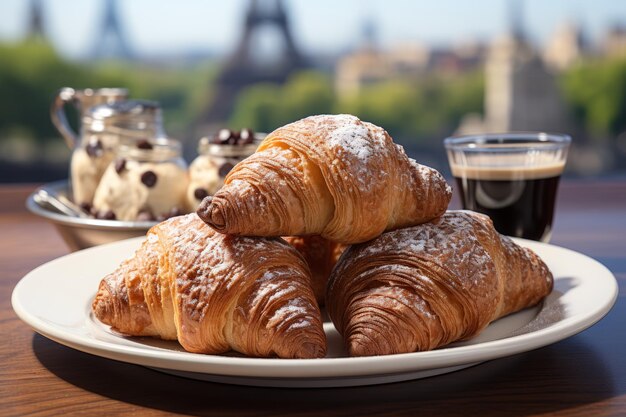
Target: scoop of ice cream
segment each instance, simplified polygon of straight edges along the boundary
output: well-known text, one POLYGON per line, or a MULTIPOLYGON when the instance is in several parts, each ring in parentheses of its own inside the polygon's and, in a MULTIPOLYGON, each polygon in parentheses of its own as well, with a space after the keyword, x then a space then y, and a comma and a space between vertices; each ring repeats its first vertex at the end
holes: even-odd
POLYGON ((118 135, 106 134, 92 134, 84 137, 80 146, 75 149, 72 155, 70 166, 70 176, 72 188, 72 198, 76 204, 80 204, 91 205, 97 187, 106 169, 113 160, 115 156, 115 149, 119 143, 119 139, 118 135))
POLYGON ((77 148, 72 155, 70 167, 70 173, 72 189, 72 200, 78 204, 91 203, 94 197, 95 191, 105 170, 114 158, 114 153, 106 149, 95 150, 97 149, 77 148))
POLYGON ((100 212, 113 211, 117 220, 134 221, 148 213, 153 220, 168 217, 177 210, 182 212, 185 206, 185 195, 188 183, 188 176, 185 168, 173 162, 141 162, 121 159, 111 164, 106 170, 96 190, 93 202, 94 209, 100 212))
POLYGON ((187 205, 189 211, 195 211, 205 196, 212 195, 223 185, 224 178, 219 175, 220 166, 216 160, 207 155, 200 155, 192 162, 189 168, 189 174, 190 180, 186 195, 187 205))

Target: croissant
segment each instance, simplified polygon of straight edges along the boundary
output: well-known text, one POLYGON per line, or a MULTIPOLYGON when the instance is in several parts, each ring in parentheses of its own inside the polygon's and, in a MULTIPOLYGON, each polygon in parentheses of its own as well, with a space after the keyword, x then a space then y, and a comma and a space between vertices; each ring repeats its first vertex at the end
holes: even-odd
POLYGON ((351 356, 381 355, 429 350, 477 335, 493 320, 537 303, 552 291, 553 277, 545 263, 531 250, 523 248, 496 232, 490 219, 482 214, 461 211, 447 213, 438 219, 423 225, 388 232, 367 243, 351 246, 342 256, 330 277, 326 301, 327 312, 344 340, 351 356))
POLYGON ((312 288, 319 306, 323 306, 328 279, 333 268, 346 246, 315 235, 313 236, 295 236, 283 237, 286 241, 300 252, 309 266, 311 273, 311 282, 312 288))
POLYGON ((284 236, 319 235, 332 241, 349 244, 367 241, 387 230, 424 223, 444 213, 451 197, 451 190, 441 175, 434 169, 420 165, 406 156, 402 147, 395 144, 384 129, 350 115, 321 115, 309 117, 282 127, 269 134, 260 145, 257 152, 235 166, 225 179, 225 185, 214 196, 204 199, 196 213, 218 232, 249 236, 284 236))
POLYGON ((324 357, 326 350, 326 342, 321 316, 310 285, 310 275, 307 265, 298 252, 281 239, 268 239, 235 237, 216 233, 194 214, 170 219, 153 227, 135 255, 121 264, 118 269, 102 280, 92 306, 94 316, 120 333, 136 336, 153 336, 177 341, 189 352, 217 354, 232 350, 254 357, 309 358, 324 357))

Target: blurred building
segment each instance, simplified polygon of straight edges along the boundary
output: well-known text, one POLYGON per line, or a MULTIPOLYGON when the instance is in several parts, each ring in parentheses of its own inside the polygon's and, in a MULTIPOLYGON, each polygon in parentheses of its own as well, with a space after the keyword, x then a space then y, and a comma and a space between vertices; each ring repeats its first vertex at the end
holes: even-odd
POLYGON ((620 25, 622 26, 615 26, 608 30, 602 42, 601 48, 603 53, 607 56, 612 57, 626 57, 626 26, 620 25))
POLYGON ((435 48, 431 49, 428 59, 427 70, 428 71, 446 75, 452 75, 452 76, 479 68, 484 64, 485 57, 487 50, 486 46, 482 43, 469 41, 471 42, 463 42, 453 46, 452 48, 435 48))
POLYGON ((335 69, 335 85, 338 95, 343 96, 354 95, 366 86, 394 79, 417 77, 430 72, 436 72, 440 74, 458 74, 481 66, 483 62, 485 49, 482 44, 469 42, 458 45, 453 48, 429 48, 418 42, 407 41, 394 44, 385 49, 379 47, 376 37, 376 32, 372 21, 366 21, 363 26, 361 44, 352 52, 341 57, 337 62, 335 69))
POLYGON ((390 71, 389 64, 380 52, 373 50, 362 50, 346 56, 339 60, 336 68, 335 83, 337 93, 341 96, 349 96, 357 93, 365 86, 381 82, 388 78, 390 71))
POLYGON ((587 51, 582 29, 578 24, 570 21, 566 21, 558 27, 554 34, 549 39, 543 54, 543 58, 547 66, 552 69, 559 71, 564 71, 580 61, 587 51))
POLYGON ((508 33, 495 39, 488 51, 485 66, 485 100, 484 117, 473 115, 466 115, 457 132, 465 134, 488 132, 525 131, 568 131, 566 108, 553 74, 548 70, 541 56, 525 35, 521 21, 521 12, 514 8, 511 13, 511 25, 508 33))
POLYGON ((403 42, 392 45, 385 55, 386 55, 388 61, 392 72, 397 75, 412 75, 424 71, 427 67, 429 62, 430 52, 428 48, 421 44, 416 42, 403 42))
POLYGON ((385 52, 370 44, 366 44, 354 52, 343 57, 338 61, 335 71, 335 84, 338 95, 345 96, 356 94, 364 87, 400 77, 412 77, 424 72, 427 68, 429 56, 429 50, 418 43, 403 43, 394 46, 385 52))
POLYGON ((377 32, 373 20, 369 19, 363 22, 360 45, 352 52, 343 56, 337 61, 335 71, 335 85, 337 93, 341 96, 347 96, 355 94, 365 86, 381 82, 387 79, 391 70, 390 63, 386 58, 383 52, 379 47, 377 37, 377 32))

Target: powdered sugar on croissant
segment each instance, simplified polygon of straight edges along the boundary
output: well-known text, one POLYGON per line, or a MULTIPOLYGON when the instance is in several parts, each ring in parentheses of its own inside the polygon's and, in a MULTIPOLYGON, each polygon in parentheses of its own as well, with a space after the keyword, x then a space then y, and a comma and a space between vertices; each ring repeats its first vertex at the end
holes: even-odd
POLYGON ((451 196, 450 187, 436 170, 418 164, 406 156, 401 146, 395 144, 384 129, 350 115, 321 115, 309 117, 282 127, 268 135, 255 154, 238 164, 227 176, 224 187, 213 197, 205 199, 198 210, 198 215, 218 232, 254 236, 320 235, 330 240, 348 244, 366 241, 387 230, 423 223, 440 215, 445 211, 451 196))
POLYGON ((212 230, 194 214, 172 218, 152 228, 145 242, 133 257, 122 263, 118 269, 102 280, 92 308, 97 318, 122 333, 130 335, 155 336, 179 341, 186 350, 193 352, 215 354, 233 350, 252 356, 276 356, 286 358, 312 358, 325 356, 326 342, 320 313, 311 286, 309 269, 297 251, 281 239, 259 239, 222 235, 212 230))
POLYGON ((369 242, 352 246, 342 255, 330 278, 326 299, 326 308, 337 330, 342 334, 351 355, 357 356, 402 353, 429 350, 476 335, 495 319, 537 303, 552 290, 553 278, 545 263, 533 252, 517 245, 509 239, 497 233, 488 217, 477 213, 460 211, 447 213, 437 220, 421 225, 385 233, 369 242))

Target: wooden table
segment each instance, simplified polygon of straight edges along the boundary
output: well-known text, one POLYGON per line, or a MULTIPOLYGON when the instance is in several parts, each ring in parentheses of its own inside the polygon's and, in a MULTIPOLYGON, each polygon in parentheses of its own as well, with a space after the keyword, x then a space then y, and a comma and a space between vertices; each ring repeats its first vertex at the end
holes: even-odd
MULTIPOLYGON (((311 416, 324 415, 523 416, 536 415, 581 416, 626 416, 626 292, 621 288, 617 304, 604 319, 590 329, 563 341, 534 351, 497 360, 450 374, 416 381, 369 387, 333 389, 276 389, 233 386, 202 382, 170 376, 138 366, 112 361, 80 352, 51 341, 35 333, 17 318, 10 305, 11 291, 21 277, 33 268, 68 252, 66 247, 51 225, 27 213, 23 207, 24 200, 33 187, 1 186, 0 192, 0 415, 135 415, 148 416, 169 414, 246 416, 305 415, 311 416)), ((626 288, 626 181, 565 182, 561 188, 552 243, 588 254, 606 265, 617 277, 622 288, 626 288)))

